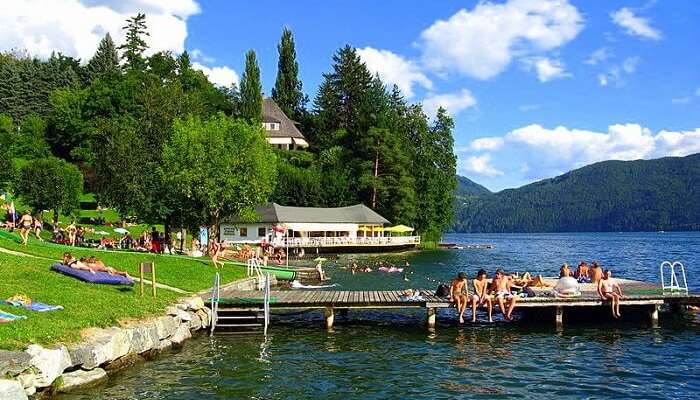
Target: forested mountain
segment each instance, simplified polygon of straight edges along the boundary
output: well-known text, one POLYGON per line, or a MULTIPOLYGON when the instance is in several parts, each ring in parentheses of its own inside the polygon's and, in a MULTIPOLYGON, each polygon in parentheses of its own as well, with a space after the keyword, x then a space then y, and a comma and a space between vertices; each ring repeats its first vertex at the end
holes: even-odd
POLYGON ((491 194, 492 192, 483 186, 465 177, 457 175, 457 188, 454 194, 459 197, 470 196, 481 196, 491 194))
POLYGON ((460 232, 526 232, 615 231, 700 230, 700 153, 685 157, 670 157, 653 160, 623 161, 607 161, 594 164, 572 171, 552 179, 547 179, 515 189, 508 189, 490 195, 459 198, 454 229, 460 232))

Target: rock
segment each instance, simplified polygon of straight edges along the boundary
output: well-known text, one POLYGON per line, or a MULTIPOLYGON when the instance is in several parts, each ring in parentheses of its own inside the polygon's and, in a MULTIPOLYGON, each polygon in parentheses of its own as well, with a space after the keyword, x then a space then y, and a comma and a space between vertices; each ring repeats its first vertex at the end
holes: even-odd
POLYGON ((191 333, 188 324, 182 323, 177 329, 174 335, 169 339, 174 345, 178 345, 191 337, 191 333))
POLYGON ((31 366, 30 362, 31 356, 24 352, 16 352, 0 350, 0 376, 10 375, 14 376, 19 374, 27 369, 31 366))
POLYGON ((36 393, 36 376, 32 373, 28 373, 24 374, 20 374, 17 378, 21 384, 24 389, 26 396, 30 396, 36 393))
POLYGON ((198 330, 202 327, 202 323, 200 318, 198 314, 194 312, 190 311, 188 311, 188 313, 190 317, 189 325, 191 330, 198 330))
POLYGON ((153 349, 159 343, 160 339, 158 336, 156 325, 153 321, 148 323, 144 323, 133 328, 127 329, 130 342, 131 342, 130 351, 139 354, 153 349))
POLYGON ((58 384, 57 390, 64 393, 77 388, 96 384, 107 378, 106 372, 102 368, 98 368, 88 371, 78 370, 64 374, 59 385, 58 384))
POLYGON ((27 400, 27 396, 25 393, 24 389, 19 381, 14 380, 0 379, 0 399, 7 400, 27 400))
POLYGON ((161 352, 170 348, 173 344, 171 340, 168 339, 164 339, 160 341, 156 349, 159 352, 161 352))
POLYGON ((158 336, 161 340, 169 337, 173 335, 177 328, 179 321, 171 316, 162 316, 155 321, 158 336))
POLYGON ((209 310, 205 308, 205 309, 199 310, 195 313, 200 317, 201 323, 202 328, 206 328, 209 326, 210 322, 209 314, 209 310))
POLYGON ((180 299, 178 304, 182 304, 186 306, 185 310, 197 311, 205 307, 204 302, 201 297, 196 296, 180 299))
POLYGON ((86 341, 68 349, 74 365, 82 366, 85 369, 91 369, 99 366, 105 363, 113 361, 125 355, 129 352, 131 345, 130 339, 126 331, 115 327, 103 329, 95 329, 88 331, 86 341))
POLYGON ((166 308, 166 313, 169 315, 178 317, 181 321, 189 321, 189 314, 182 309, 177 307, 170 306, 166 308))
POLYGON ((36 381, 36 387, 45 387, 50 386, 55 379, 62 374, 65 369, 72 366, 70 355, 65 345, 53 350, 46 349, 38 345, 33 344, 28 346, 26 351, 31 357, 30 362, 37 372, 36 381))
POLYGON ((144 361, 144 359, 141 355, 130 353, 106 365, 104 368, 110 374, 131 366, 136 363, 144 361))

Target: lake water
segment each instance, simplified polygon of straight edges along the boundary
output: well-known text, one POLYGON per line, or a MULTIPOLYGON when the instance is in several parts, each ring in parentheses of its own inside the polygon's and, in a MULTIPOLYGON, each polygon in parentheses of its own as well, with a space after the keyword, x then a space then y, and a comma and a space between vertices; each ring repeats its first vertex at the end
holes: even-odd
MULTIPOLYGON (((269 336, 199 336, 187 342, 183 349, 115 374, 108 384, 59 397, 63 399, 214 399, 237 398, 260 399, 360 399, 547 398, 630 398, 635 399, 696 398, 700 392, 700 324, 694 315, 673 316, 661 314, 661 328, 651 329, 645 321, 612 322, 606 315, 593 316, 594 322, 567 325, 558 333, 552 324, 505 323, 500 317, 494 324, 456 326, 450 309, 439 316, 437 331, 431 333, 423 327, 422 314, 378 312, 349 313, 347 320, 336 316, 336 327, 331 331, 322 330, 322 316, 315 312, 274 317, 269 336)), ((604 267, 612 268, 616 276, 658 281, 661 260, 681 260, 686 266, 691 290, 700 291, 700 233, 598 233, 594 234, 472 234, 448 235, 444 241, 466 244, 490 243, 494 249, 430 251, 396 256, 355 257, 362 264, 382 260, 402 264, 408 258, 412 273, 405 282, 403 274, 351 274, 340 265, 329 265, 328 274, 345 289, 377 290, 386 288, 434 287, 437 281, 448 281, 458 270, 472 274, 482 267, 491 273, 496 268, 554 275, 563 261, 576 264, 581 260, 599 260, 604 267)))

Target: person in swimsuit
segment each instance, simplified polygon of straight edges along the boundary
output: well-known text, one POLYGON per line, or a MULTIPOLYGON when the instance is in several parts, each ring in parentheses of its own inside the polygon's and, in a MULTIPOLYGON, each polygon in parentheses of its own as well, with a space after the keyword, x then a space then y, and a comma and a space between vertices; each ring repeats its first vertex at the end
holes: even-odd
POLYGON ((493 322, 492 315, 493 303, 488 290, 489 283, 487 279, 487 274, 484 269, 480 269, 477 274, 476 278, 472 281, 474 292, 472 296, 472 322, 476 322, 476 311, 478 306, 482 305, 487 307, 489 322, 493 322))
POLYGON ((225 242, 218 242, 214 241, 212 244, 212 252, 213 254, 211 258, 214 264, 215 268, 223 268, 224 264, 220 259, 223 255, 225 250, 225 242))
POLYGON ((42 222, 41 217, 39 214, 39 216, 33 219, 33 231, 35 236, 37 240, 43 241, 43 240, 40 235, 43 227, 43 220, 42 222))
POLYGON ((579 283, 590 283, 591 281, 589 274, 589 267, 585 261, 581 261, 574 273, 574 277, 576 278, 579 283))
POLYGON ((63 258, 63 264, 69 267, 76 269, 89 271, 94 274, 97 272, 106 272, 112 275, 119 275, 130 278, 129 274, 126 272, 117 270, 107 266, 101 261, 95 258, 94 256, 89 258, 82 258, 78 260, 73 257, 71 253, 65 252, 63 258))
POLYGON ((559 278, 570 277, 573 275, 570 270, 569 264, 565 263, 560 268, 559 278))
POLYGON ((593 261, 591 268, 589 269, 589 273, 590 281, 594 283, 598 283, 603 277, 603 272, 597 261, 593 261))
POLYGON ((22 245, 27 245, 28 241, 28 237, 33 225, 33 219, 31 215, 31 210, 27 209, 20 219, 19 223, 20 227, 20 236, 22 240, 22 245))
POLYGON ((450 294, 451 300, 455 303, 459 317, 459 323, 462 324, 465 322, 463 317, 469 300, 467 289, 467 275, 463 272, 459 272, 456 278, 452 282, 450 288, 450 294))
POLYGON ((69 245, 71 246, 75 246, 76 242, 77 235, 77 228, 73 219, 70 224, 66 229, 68 236, 69 245))
POLYGON ((620 300, 623 296, 620 285, 612 277, 612 271, 606 269, 603 274, 603 278, 599 280, 597 290, 600 297, 604 300, 610 300, 613 317, 617 318, 621 317, 620 310, 620 300))
POLYGON ((504 271, 500 267, 496 272, 492 284, 493 290, 495 293, 495 297, 506 320, 512 320, 512 315, 516 302, 516 297, 512 294, 511 289, 513 283, 511 278, 505 275, 504 271))

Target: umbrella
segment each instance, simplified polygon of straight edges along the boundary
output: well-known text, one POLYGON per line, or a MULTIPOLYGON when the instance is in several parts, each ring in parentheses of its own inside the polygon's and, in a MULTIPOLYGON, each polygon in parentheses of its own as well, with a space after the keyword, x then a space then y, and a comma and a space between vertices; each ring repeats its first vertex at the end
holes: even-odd
POLYGON ((328 259, 321 257, 317 257, 319 258, 314 259, 314 261, 321 262, 325 261, 328 259))
POLYGON ((113 229, 115 232, 123 234, 127 234, 129 232, 128 230, 124 228, 118 227, 113 229))
POLYGON ((402 233, 413 232, 414 228, 403 225, 396 225, 398 226, 389 227, 384 229, 384 231, 389 232, 402 233))
POLYGON ((368 227, 364 226, 358 228, 358 231, 365 232, 370 232, 372 229, 368 227))
POLYGON ((286 228, 282 226, 278 225, 276 225, 272 227, 272 230, 276 232, 283 233, 286 231, 286 228))

